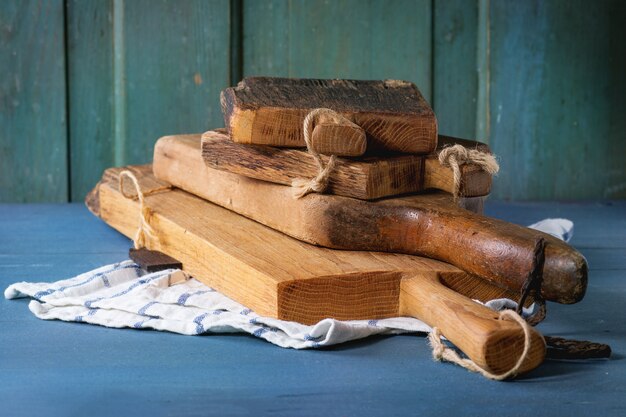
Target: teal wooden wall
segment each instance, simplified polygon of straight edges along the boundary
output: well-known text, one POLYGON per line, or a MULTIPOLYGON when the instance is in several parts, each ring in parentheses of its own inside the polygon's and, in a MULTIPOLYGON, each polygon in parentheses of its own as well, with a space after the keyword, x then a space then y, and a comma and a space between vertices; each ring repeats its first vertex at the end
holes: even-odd
POLYGON ((149 162, 155 139, 165 134, 199 132, 222 125, 218 96, 221 89, 248 75, 358 78, 365 79, 398 78, 414 81, 435 108, 442 133, 488 141, 500 158, 502 172, 495 184, 494 197, 509 199, 626 198, 626 2, 618 0, 599 0, 592 3, 580 0, 208 0, 89 0, 3 0, 0 4, 0 201, 80 201, 108 166, 149 162))

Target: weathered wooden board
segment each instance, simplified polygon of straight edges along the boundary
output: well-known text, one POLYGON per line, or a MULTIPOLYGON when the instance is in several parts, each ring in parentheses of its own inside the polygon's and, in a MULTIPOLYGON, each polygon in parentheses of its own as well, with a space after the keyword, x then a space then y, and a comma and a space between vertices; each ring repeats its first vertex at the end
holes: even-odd
MULTIPOLYGON (((385 157, 367 157, 359 159, 338 158, 335 167, 331 173, 327 193, 369 200, 384 197, 417 192, 427 189, 439 189, 452 193, 454 189, 454 183, 452 170, 439 164, 436 153, 427 157, 416 155, 402 154, 385 157)), ((313 156, 304 150, 253 145, 238 144, 230 140, 223 130, 205 132, 202 136, 202 156, 208 167, 289 186, 295 178, 314 178, 317 174, 319 169, 313 156)), ((475 165, 468 164, 461 167, 462 178, 460 190, 460 195, 467 197, 485 196, 490 192, 492 176, 475 165)), ((473 141, 471 145, 464 141, 465 145, 475 147, 479 144, 473 141)), ((449 139, 445 138, 442 143, 449 144, 449 139)), ((328 157, 322 156, 323 160, 327 161, 328 157)))
POLYGON ((303 122, 307 114, 314 108, 329 108, 349 118, 366 131, 369 149, 423 154, 433 152, 437 143, 437 122, 434 113, 414 84, 398 80, 375 81, 300 79, 260 77, 251 77, 243 80, 235 87, 231 87, 222 91, 221 100, 225 123, 232 140, 243 143, 291 147, 304 147, 303 122))
MULTIPOLYGON (((172 189, 150 194, 151 190, 164 187, 151 175, 149 166, 128 168, 137 176, 151 212, 148 220, 159 239, 148 241, 148 248, 159 250, 181 261, 187 271, 202 281, 263 315, 306 323, 313 323, 327 317, 342 319, 378 318, 405 315, 423 317, 431 325, 440 327, 444 335, 480 365, 493 372, 502 372, 511 368, 522 353, 524 334, 515 322, 498 320, 496 313, 442 285, 440 281, 446 279, 469 296, 484 298, 502 291, 445 263, 413 256, 367 252, 339 251, 311 246, 180 190, 172 189)), ((138 226, 139 206, 137 201, 124 197, 118 188, 120 168, 106 170, 102 180, 87 198, 87 206, 110 225, 129 237, 134 235, 138 226)), ((523 370, 528 370, 540 365, 546 349, 541 335, 533 330, 531 352, 523 370)), ((130 185, 127 193, 133 193, 130 185)))
POLYGON ((332 248, 354 250, 370 250, 414 254, 442 260, 474 274, 517 291, 521 289, 531 268, 535 242, 538 237, 544 237, 547 243, 543 287, 543 293, 546 299, 563 303, 577 302, 584 296, 587 282, 587 265, 583 256, 567 244, 551 236, 534 230, 478 215, 462 209, 451 203, 451 195, 433 193, 380 200, 373 202, 332 195, 310 194, 301 199, 293 199, 291 187, 253 179, 206 167, 202 159, 197 139, 181 140, 177 137, 164 137, 157 142, 153 165, 155 176, 174 185, 306 242, 332 248))

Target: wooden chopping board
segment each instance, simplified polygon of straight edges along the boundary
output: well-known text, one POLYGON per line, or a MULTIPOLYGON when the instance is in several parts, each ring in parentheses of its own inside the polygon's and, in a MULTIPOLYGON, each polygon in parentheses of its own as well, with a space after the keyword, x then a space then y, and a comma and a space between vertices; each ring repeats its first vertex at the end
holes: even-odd
MULTIPOLYGON (((478 364, 493 373, 510 370, 522 353, 524 334, 516 323, 497 319, 497 314, 467 298, 488 299, 515 295, 444 263, 414 256, 385 253, 332 250, 309 245, 178 189, 170 189, 152 175, 150 166, 127 167, 137 177, 150 211, 148 221, 159 239, 148 241, 148 248, 159 250, 181 261, 184 269, 203 282, 263 315, 310 324, 327 317, 333 317, 341 320, 389 317, 403 315, 418 317, 433 326, 438 326, 444 335, 478 364)), ((117 230, 129 237, 134 235, 138 227, 140 208, 137 200, 125 198, 118 188, 120 168, 106 170, 101 181, 89 195, 86 202, 91 211, 117 230)), ((522 367, 522 372, 535 368, 542 362, 545 352, 543 337, 533 329, 530 354, 522 367)), ((126 195, 135 193, 132 184, 125 184, 126 195)))
POLYGON ((561 240, 535 230, 468 212, 451 203, 451 196, 441 193, 431 193, 379 200, 372 202, 333 195, 310 194, 300 199, 294 199, 290 187, 249 178, 205 166, 199 151, 200 145, 198 135, 163 137, 156 143, 153 166, 155 176, 176 186, 305 242, 336 249, 365 250, 404 253, 442 260, 483 278, 516 291, 521 291, 531 269, 536 238, 543 237, 546 241, 542 294, 548 300, 564 303, 578 302, 584 295, 587 282, 587 268, 585 259, 581 254, 561 240))
POLYGON ((375 81, 300 79, 261 77, 248 77, 236 86, 222 90, 221 103, 226 126, 232 139, 240 143, 290 147, 306 147, 303 137, 303 121, 307 114, 314 108, 329 108, 346 117, 364 130, 367 137, 368 152, 389 151, 423 154, 433 153, 437 144, 437 122, 434 112, 413 83, 396 80, 375 81))
MULTIPOLYGON (((369 200, 378 198, 422 191, 426 189, 438 189, 451 193, 455 190, 452 168, 442 166, 438 160, 438 153, 427 156, 404 154, 381 157, 368 157, 361 159, 338 158, 335 167, 331 173, 327 193, 369 200)), ((202 136, 202 154, 205 162, 209 167, 279 184, 290 185, 295 178, 315 178, 319 169, 312 155, 305 150, 241 144, 232 142, 224 130, 207 131, 202 136)), ((461 165, 461 183, 459 194, 465 197, 485 196, 490 192, 492 176, 474 164, 461 165)), ((440 136, 440 147, 456 143, 460 143, 469 148, 477 148, 484 152, 489 152, 489 148, 484 144, 440 136)), ((329 157, 321 156, 326 162, 329 157)))

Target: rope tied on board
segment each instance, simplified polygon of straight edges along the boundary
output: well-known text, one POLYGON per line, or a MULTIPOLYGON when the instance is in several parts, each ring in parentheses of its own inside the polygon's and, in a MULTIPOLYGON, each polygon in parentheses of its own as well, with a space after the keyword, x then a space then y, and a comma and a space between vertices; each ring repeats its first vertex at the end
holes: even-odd
POLYGON ((139 217, 139 227, 133 239, 135 249, 148 248, 149 238, 158 242, 159 238, 155 233, 148 220, 152 214, 151 209, 145 204, 145 197, 154 193, 172 188, 170 186, 166 186, 154 189, 144 193, 141 189, 137 177, 129 170, 122 170, 119 175, 118 182, 119 190, 125 198, 139 201, 140 210, 139 217), (124 188, 124 178, 128 178, 132 181, 137 195, 128 194, 124 188))
POLYGON ((543 280, 543 269, 545 261, 545 240, 542 236, 535 241, 532 263, 528 275, 522 289, 517 311, 507 309, 499 312, 499 320, 509 319, 518 323, 524 332, 524 347, 518 360, 510 370, 499 374, 492 373, 482 368, 469 358, 463 358, 454 350, 442 344, 440 331, 436 327, 428 336, 434 359, 438 361, 444 360, 458 365, 473 372, 477 372, 487 378, 500 381, 509 378, 515 377, 528 356, 531 346, 531 326, 538 323, 545 318, 545 301, 541 298, 540 291, 543 280), (525 320, 522 316, 522 308, 527 298, 533 292, 540 304, 539 314, 534 314, 525 320))
POLYGON ((531 326, 518 314, 512 310, 504 310, 499 313, 499 320, 509 319, 518 323, 524 332, 524 348, 519 358, 513 367, 509 370, 503 373, 498 374, 487 371, 468 358, 463 358, 453 349, 448 347, 442 342, 440 333, 438 328, 434 327, 428 337, 432 351, 433 359, 437 361, 444 360, 458 365, 470 371, 479 373, 487 378, 500 381, 508 378, 515 377, 528 357, 531 346, 531 334, 530 330, 531 326))
MULTIPOLYGON (((545 261, 546 240, 540 236, 535 242, 532 264, 527 277, 522 287, 516 310, 507 309, 499 312, 499 320, 508 318, 517 322, 524 331, 524 346, 521 356, 511 369, 501 374, 494 374, 482 368, 468 358, 463 358, 453 349, 445 345, 441 340, 441 334, 437 328, 433 328, 432 332, 428 335, 429 343, 432 349, 433 358, 437 361, 444 360, 458 365, 473 372, 479 373, 487 378, 495 380, 502 380, 516 376, 529 353, 531 345, 530 328, 544 320, 547 314, 546 303, 541 292, 543 281, 543 269, 545 261), (525 303, 529 296, 533 297, 535 308, 533 313, 524 319, 521 314, 525 303)), ((551 336, 542 336, 547 347, 545 359, 575 360, 588 359, 600 359, 609 358, 612 352, 609 345, 594 342, 574 340, 551 336)))
POLYGON ((331 155, 325 164, 321 156, 311 145, 311 134, 319 118, 323 116, 331 116, 334 120, 344 121, 347 123, 352 123, 348 119, 333 110, 326 108, 316 108, 309 112, 304 119, 303 128, 304 139, 307 147, 307 151, 313 156, 319 169, 318 173, 315 177, 310 179, 299 178, 292 180, 293 194, 294 198, 298 199, 303 197, 312 192, 321 193, 327 188, 329 182, 330 174, 334 169, 336 162, 336 155, 331 155))
POLYGON ((470 149, 458 144, 445 147, 439 152, 438 160, 442 166, 451 168, 453 172, 453 178, 454 182, 453 195, 456 200, 460 196, 462 178, 461 173, 461 166, 467 164, 473 164, 477 165, 482 169, 491 175, 496 175, 499 170, 499 165, 496 159, 492 154, 475 149, 470 149))

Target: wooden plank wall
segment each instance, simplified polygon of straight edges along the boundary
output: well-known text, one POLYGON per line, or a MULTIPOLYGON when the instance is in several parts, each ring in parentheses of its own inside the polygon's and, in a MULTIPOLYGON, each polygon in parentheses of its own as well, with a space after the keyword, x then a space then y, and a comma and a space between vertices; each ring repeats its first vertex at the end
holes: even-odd
POLYGON ((219 92, 230 83, 230 3, 226 0, 208 2, 200 0, 168 1, 138 0, 127 2, 119 0, 103 0, 91 2, 68 0, 68 80, 70 127, 69 131, 71 174, 71 199, 81 201, 106 167, 131 163, 145 163, 151 160, 153 144, 160 136, 177 133, 195 133, 223 125, 219 103, 219 92))
POLYGON ((107 166, 149 161, 154 140, 165 134, 201 131, 222 125, 218 95, 223 87, 236 83, 242 76, 265 75, 302 77, 397 78, 414 81, 434 106, 442 133, 488 141, 501 158, 502 173, 495 183, 495 198, 511 199, 626 198, 626 170, 622 161, 626 147, 626 3, 619 0, 597 0, 592 6, 581 0, 391 0, 184 0, 174 1, 152 0, 3 0, 0 7, 0 201, 80 201, 107 166))
POLYGON ((64 16, 62 0, 39 0, 35 1, 5 0, 0 2, 0 201, 22 202, 37 201, 61 202, 68 200, 68 167, 64 35, 64 16))
POLYGON ((309 0, 289 1, 270 0, 266 1, 245 1, 243 12, 243 75, 270 75, 309 78, 340 78, 373 79, 395 78, 413 80, 427 98, 431 98, 432 31, 431 27, 432 5, 430 0, 398 0, 390 2, 382 0, 343 0, 339 1, 309 0))
POLYGON ((496 191, 499 197, 518 199, 530 197, 540 199, 573 199, 591 197, 626 197, 626 108, 624 59, 626 42, 626 4, 622 1, 598 1, 591 4, 584 0, 542 1, 523 2, 508 0, 491 2, 489 19, 491 48, 489 133, 493 149, 502 159, 502 175, 498 178, 496 191))
POLYGON ((433 65, 434 77, 434 93, 433 102, 441 131, 452 136, 471 138, 476 136, 476 126, 478 90, 477 56, 478 26, 478 2, 463 0, 435 1, 434 14, 434 41, 435 57, 433 65))

